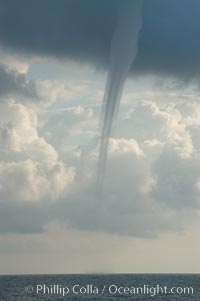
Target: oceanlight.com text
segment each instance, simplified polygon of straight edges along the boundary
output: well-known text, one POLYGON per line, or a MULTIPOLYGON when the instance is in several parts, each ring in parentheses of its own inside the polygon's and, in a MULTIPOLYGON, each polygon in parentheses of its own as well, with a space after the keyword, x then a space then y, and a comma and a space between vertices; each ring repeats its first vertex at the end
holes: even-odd
POLYGON ((116 284, 106 284, 101 286, 97 286, 92 284, 79 285, 79 284, 70 285, 52 284, 48 285, 44 284, 38 284, 34 286, 30 285, 25 287, 25 293, 33 293, 37 295, 55 295, 59 296, 76 295, 105 295, 103 294, 115 296, 120 295, 148 295, 152 297, 158 295, 193 295, 194 291, 193 287, 173 286, 174 287, 162 286, 158 284, 154 286, 146 284, 137 287, 133 286, 120 286, 116 284))

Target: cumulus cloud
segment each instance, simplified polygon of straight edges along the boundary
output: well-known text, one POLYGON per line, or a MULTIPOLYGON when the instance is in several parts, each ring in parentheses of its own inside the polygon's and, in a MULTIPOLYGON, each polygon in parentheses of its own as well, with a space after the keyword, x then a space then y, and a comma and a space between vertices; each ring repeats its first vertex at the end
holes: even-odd
POLYGON ((109 157, 104 190, 102 197, 97 196, 94 188, 95 178, 95 154, 93 151, 81 167, 81 171, 78 170, 72 190, 72 194, 62 202, 62 216, 58 217, 67 221, 68 226, 86 230, 107 232, 124 235, 139 236, 146 237, 153 236, 160 232, 172 230, 180 231, 186 221, 197 218, 197 214, 195 210, 198 206, 196 202, 199 193, 196 185, 198 180, 198 176, 195 172, 189 183, 186 169, 194 168, 195 162, 193 161, 187 164, 186 158, 178 157, 181 168, 173 167, 173 161, 177 160, 176 152, 171 162, 165 151, 158 153, 152 163, 147 152, 144 153, 142 149, 134 139, 111 139, 110 144, 109 157), (181 189, 184 184, 188 194, 183 197, 181 193, 181 189), (167 170, 163 169, 162 163, 170 166, 167 170), (188 166, 184 169, 185 164, 188 166))
POLYGON ((48 117, 47 121, 43 125, 42 129, 48 141, 49 141, 54 145, 58 147, 66 146, 70 137, 70 143, 76 142, 78 138, 79 144, 81 141, 81 136, 87 137, 86 139, 90 138, 95 135, 95 131, 90 128, 93 124, 96 128, 96 121, 93 115, 94 115, 93 109, 88 107, 77 106, 75 107, 70 107, 63 109, 58 109, 55 111, 48 113, 48 117))
POLYGON ((56 151, 51 145, 46 142, 44 138, 38 136, 37 127, 37 118, 35 112, 21 104, 11 101, 0 104, 1 109, 0 136, 1 145, 0 160, 0 180, 1 184, 0 191, 0 198, 3 200, 36 201, 47 200, 54 200, 59 199, 66 190, 69 184, 73 179, 75 172, 73 168, 67 168, 59 159, 58 153, 56 151))
MULTIPOLYGON (((47 107, 51 105, 55 102, 61 99, 62 100, 69 101, 73 102, 74 101, 78 98, 84 97, 89 95, 89 90, 88 92, 89 84, 89 83, 82 81, 69 80, 68 78, 64 78, 66 79, 54 80, 36 80, 34 81, 40 102, 35 104, 45 107, 46 106, 47 107)), ((32 101, 35 102, 35 100, 32 101)))
POLYGON ((121 120, 116 135, 121 137, 130 136, 125 138, 114 138, 110 139, 109 157, 103 197, 97 197, 94 190, 95 174, 95 159, 97 155, 94 150, 84 160, 81 171, 77 170, 77 176, 75 180, 76 188, 79 187, 72 197, 73 202, 66 201, 64 206, 70 210, 66 214, 71 225, 78 228, 94 230, 139 236, 150 236, 160 231, 184 228, 185 224, 198 217, 199 199, 199 148, 197 148, 197 136, 192 135, 193 128, 199 133, 199 123, 197 119, 199 108, 199 103, 177 105, 171 104, 165 105, 144 101, 137 104, 129 113, 129 117, 121 120), (83 176, 84 185, 79 186, 83 176), (188 105, 190 109, 186 109, 188 105))
MULTIPOLYGON (((89 96, 89 92, 88 89, 90 84, 83 80, 81 81, 75 81, 67 79, 54 80, 50 79, 48 80, 42 79, 33 80, 27 77, 28 73, 22 72, 21 65, 15 68, 15 64, 8 63, 6 59, 5 59, 3 64, 0 64, 0 102, 4 101, 14 98, 18 103, 22 103, 32 107, 36 110, 44 109, 52 105, 56 101, 61 99, 67 101, 71 101, 75 100, 79 97, 89 96)), ((1 51, 0 53, 0 60, 1 58, 1 51)))
POLYGON ((191 134, 191 128, 188 123, 198 123, 195 112, 197 108, 198 111, 198 104, 193 103, 193 104, 193 108, 191 112, 187 111, 186 116, 182 113, 183 108, 190 106, 192 106, 192 104, 185 104, 175 105, 174 103, 164 104, 158 104, 152 101, 140 101, 123 116, 120 121, 118 127, 117 131, 117 135, 129 138, 134 137, 138 140, 147 144, 151 141, 155 142, 156 140, 161 146, 162 144, 169 145, 178 152, 180 156, 185 157, 190 157, 194 151, 194 147, 191 134))
MULTIPOLYGON (((97 140, 93 140, 88 146, 80 147, 77 154, 77 149, 65 153, 65 157, 62 162, 58 150, 38 134, 38 125, 36 113, 24 105, 12 101, 1 104, 1 132, 0 137, 2 147, 0 157, 0 197, 2 232, 30 233, 43 231, 48 223, 54 220, 62 221, 69 227, 84 230, 106 232, 124 235, 143 237, 153 236, 162 231, 181 231, 187 223, 198 218, 200 185, 199 144, 198 134, 200 130, 199 115, 199 104, 195 102, 188 104, 159 104, 152 101, 139 102, 120 119, 115 137, 110 138, 108 162, 104 191, 102 196, 97 196, 95 189, 96 169, 98 154, 97 140), (73 165, 67 166, 65 162, 69 162, 73 155, 73 165), (26 215, 31 215, 30 225, 26 215)), ((82 107, 73 107, 56 112, 55 126, 62 117, 65 122, 56 132, 71 126, 72 130, 71 135, 74 136, 74 128, 84 130, 83 125, 88 122, 93 115, 93 110, 82 107)), ((44 124, 49 131, 53 131, 52 120, 48 126, 44 124)))

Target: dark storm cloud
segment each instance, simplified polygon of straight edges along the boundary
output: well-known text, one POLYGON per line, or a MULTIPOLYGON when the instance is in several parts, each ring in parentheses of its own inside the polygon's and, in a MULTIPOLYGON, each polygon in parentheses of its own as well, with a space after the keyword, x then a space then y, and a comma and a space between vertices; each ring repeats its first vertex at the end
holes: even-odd
POLYGON ((77 59, 83 60, 103 62, 108 57, 110 40, 113 32, 116 20, 116 6, 113 0, 109 1, 103 0, 99 1, 93 0, 60 0, 58 1, 54 0, 34 1, 30 0, 8 1, 1 0, 0 3, 1 8, 0 13, 0 42, 4 45, 22 52, 31 53, 36 53, 46 55, 66 56, 77 59))
POLYGON ((30 98, 36 98, 37 100, 37 93, 35 85, 32 81, 27 82, 24 74, 20 74, 16 71, 7 69, 4 65, 0 65, 0 96, 5 96, 3 97, 15 95, 14 96, 18 95, 30 98))
POLYGON ((189 78, 199 76, 200 72, 200 5, 200 1, 196 0, 166 0, 162 1, 158 0, 145 0, 143 20, 144 22, 140 40, 140 49, 136 65, 137 70, 141 72, 152 72, 168 74, 176 76, 189 78))
MULTIPOLYGON (((0 44, 17 51, 32 54, 49 55, 60 57, 67 57, 76 60, 90 62, 99 67, 107 65, 109 54, 110 43, 117 19, 117 0, 45 0, 41 1, 23 0, 14 1, 12 0, 0 0, 0 44)), ((189 78, 199 76, 200 64, 200 0, 144 0, 144 7, 143 28, 141 34, 139 46, 139 54, 135 64, 135 69, 139 73, 160 73, 189 78)))

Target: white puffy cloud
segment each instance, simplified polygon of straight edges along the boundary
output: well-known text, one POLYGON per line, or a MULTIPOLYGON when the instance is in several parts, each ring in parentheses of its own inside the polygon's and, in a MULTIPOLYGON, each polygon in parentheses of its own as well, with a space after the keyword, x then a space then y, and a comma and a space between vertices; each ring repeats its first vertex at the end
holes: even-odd
POLYGON ((57 147, 67 146, 70 138, 70 144, 79 144, 83 142, 83 138, 88 142, 95 134, 96 127, 97 123, 94 117, 94 112, 92 108, 88 107, 84 107, 79 105, 80 106, 75 106, 62 109, 58 109, 54 111, 48 113, 48 117, 42 128, 43 133, 48 141, 57 147))
MULTIPOLYGON (((194 147, 189 127, 193 121, 196 127, 196 117, 194 114, 185 116, 182 113, 180 107, 173 104, 160 105, 152 101, 142 101, 137 103, 137 105, 126 113, 119 123, 117 131, 117 136, 127 137, 128 138, 135 137, 139 141, 146 143, 146 141, 156 140, 165 145, 171 147, 176 150, 179 155, 183 157, 190 157, 194 151, 194 147)), ((199 107, 196 103, 194 106, 199 107)))
POLYGON ((73 179, 75 172, 73 168, 66 170, 64 166, 59 162, 52 164, 45 164, 29 159, 17 162, 7 163, 2 162, 0 165, 0 180, 1 184, 0 189, 0 195, 1 199, 6 200, 33 201, 37 201, 41 202, 43 200, 56 201, 63 197, 64 192, 66 193, 67 189, 69 185, 73 179))
POLYGON ((66 190, 70 183, 73 179, 75 172, 74 168, 68 168, 59 160, 59 156, 56 150, 51 145, 47 143, 43 137, 38 137, 37 126, 37 117, 35 112, 21 104, 12 101, 8 102, 2 102, 0 105, 0 139, 1 145, 0 160, 0 198, 4 200, 11 200, 40 201, 45 199, 56 200, 60 198, 66 190))
POLYGON ((178 229, 180 225, 176 221, 177 215, 172 214, 172 210, 168 205, 153 198, 152 192, 156 183, 155 175, 152 173, 148 158, 143 152, 138 143, 133 139, 111 139, 110 143, 107 170, 104 181, 104 190, 100 196, 95 189, 97 154, 94 149, 87 157, 82 159, 82 164, 79 171, 77 169, 77 175, 73 184, 72 193, 65 200, 62 204, 63 218, 73 227, 87 230, 109 232, 123 235, 144 236, 153 236, 160 231, 172 229, 178 229))
MULTIPOLYGON (((199 198, 200 167, 198 160, 197 148, 192 130, 198 131, 199 123, 196 119, 198 114, 198 104, 190 105, 190 110, 184 110, 184 105, 169 105, 165 106, 148 101, 140 102, 121 119, 115 137, 110 138, 107 169, 104 182, 104 189, 101 196, 96 193, 95 186, 98 155, 98 140, 93 140, 88 146, 66 152, 64 162, 69 162, 73 156, 73 165, 69 168, 60 159, 59 148, 55 149, 57 142, 53 146, 38 134, 38 125, 36 112, 31 109, 15 102, 1 102, 1 133, 0 137, 2 146, 0 170, 0 193, 3 200, 19 202, 24 201, 38 202, 41 213, 48 209, 49 214, 48 218, 43 215, 35 219, 40 227, 34 227, 34 221, 30 222, 29 231, 41 231, 42 227, 51 220, 55 219, 64 221, 68 226, 80 229, 117 233, 122 235, 143 236, 154 236, 157 232, 172 230, 179 231, 187 221, 195 220, 198 216, 199 198)), ((39 132, 49 131, 52 136, 59 135, 64 138, 68 135, 72 142, 78 131, 86 131, 94 126, 90 121, 94 120, 93 110, 79 106, 57 110, 48 121, 44 123, 39 132)), ((29 213, 34 209, 30 207, 26 209, 29 213)))
POLYGON ((49 106, 48 110, 38 104, 34 107, 22 99, 0 101, 0 141, 1 145, 0 158, 0 197, 3 202, 3 212, 7 209, 11 217, 13 215, 9 208, 14 207, 16 212, 14 222, 9 224, 9 220, 1 219, 10 231, 23 232, 23 216, 16 208, 20 207, 22 203, 26 205, 23 210, 34 216, 28 225, 27 220, 24 220, 24 228, 31 232, 42 231, 48 222, 55 219, 64 221, 68 226, 80 229, 117 233, 122 235, 143 236, 152 236, 161 231, 174 230, 179 231, 186 223, 196 219, 198 215, 200 187, 200 177, 199 154, 200 106, 194 101, 188 104, 184 102, 170 103, 157 102, 150 100, 136 102, 134 106, 130 106, 128 111, 120 117, 115 134, 110 140, 107 169, 102 196, 97 195, 95 188, 98 154, 98 139, 96 135, 98 120, 96 116, 95 106, 84 106, 76 101, 76 97, 82 93, 82 97, 89 96, 88 83, 82 85, 79 81, 75 84, 67 83, 63 80, 55 80, 39 81, 35 84, 44 101, 44 105, 49 106), (44 213, 48 209, 48 217, 44 213), (71 100, 75 101, 73 106, 71 100))
POLYGON ((91 102, 91 94, 94 94, 89 89, 93 83, 82 79, 72 79, 63 74, 60 79, 51 78, 47 79, 38 77, 31 76, 31 63, 37 60, 37 63, 41 63, 41 58, 24 58, 17 55, 15 56, 9 53, 2 53, 2 49, 0 47, 0 94, 1 98, 0 101, 7 99, 14 98, 18 103, 22 103, 32 108, 37 111, 41 111, 49 107, 56 102, 65 103, 66 101, 70 102, 72 107, 72 103, 82 100, 87 99, 91 102))
POLYGON ((43 107, 52 105, 55 101, 61 101, 59 100, 69 101, 71 102, 83 97, 88 97, 89 95, 88 86, 89 88, 89 83, 86 82, 82 80, 83 81, 70 80, 67 78, 58 80, 53 79, 45 80, 46 79, 35 80, 34 82, 36 86, 36 89, 40 99, 40 106, 44 106, 43 107))
POLYGON ((145 101, 137 104, 119 123, 115 136, 124 138, 111 138, 110 142, 107 169, 104 181, 104 190, 101 197, 95 192, 96 162, 98 155, 94 150, 88 155, 82 159, 81 171, 77 170, 77 176, 73 185, 76 190, 72 196, 73 205, 69 202, 67 206, 71 209, 67 217, 74 227, 89 229, 96 229, 116 233, 144 236, 152 235, 160 231, 172 229, 179 230, 189 222, 198 218, 199 200, 200 193, 199 188, 199 176, 200 172, 199 157, 199 150, 196 138, 192 133, 194 129, 199 133, 200 130, 198 116, 199 105, 195 103, 189 104, 170 104, 166 105, 145 101), (84 185, 78 185, 82 181, 84 185))

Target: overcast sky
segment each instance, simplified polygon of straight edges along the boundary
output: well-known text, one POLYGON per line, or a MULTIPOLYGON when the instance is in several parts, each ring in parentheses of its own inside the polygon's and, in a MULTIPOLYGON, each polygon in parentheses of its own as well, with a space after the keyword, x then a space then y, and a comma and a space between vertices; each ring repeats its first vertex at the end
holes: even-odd
POLYGON ((133 65, 123 93, 117 125, 109 143, 108 160, 104 191, 100 201, 95 191, 98 154, 98 125, 105 86, 111 39, 117 23, 117 0, 45 0, 40 2, 29 0, 0 0, 0 214, 0 274, 31 273, 149 272, 200 272, 199 258, 200 246, 199 236, 200 182, 200 114, 199 91, 200 56, 200 0, 144 0, 143 15, 143 25, 140 35, 137 59, 133 65))

